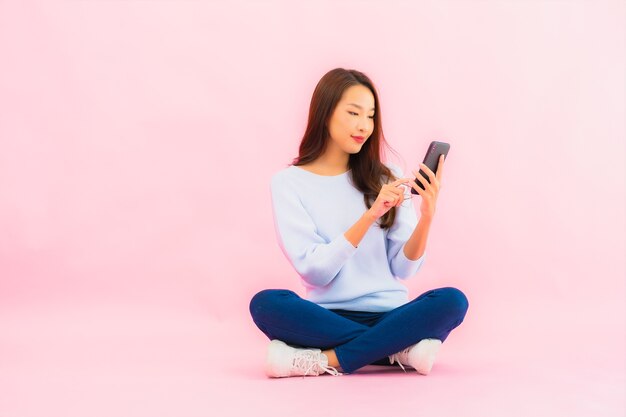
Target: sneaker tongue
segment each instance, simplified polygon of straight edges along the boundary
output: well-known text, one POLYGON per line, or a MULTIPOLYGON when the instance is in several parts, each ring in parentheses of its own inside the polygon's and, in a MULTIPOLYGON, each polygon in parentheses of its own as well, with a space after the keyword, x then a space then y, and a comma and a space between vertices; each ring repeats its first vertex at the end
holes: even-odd
POLYGON ((324 353, 320 354, 320 360, 319 362, 322 366, 327 367, 328 365, 328 358, 324 353))

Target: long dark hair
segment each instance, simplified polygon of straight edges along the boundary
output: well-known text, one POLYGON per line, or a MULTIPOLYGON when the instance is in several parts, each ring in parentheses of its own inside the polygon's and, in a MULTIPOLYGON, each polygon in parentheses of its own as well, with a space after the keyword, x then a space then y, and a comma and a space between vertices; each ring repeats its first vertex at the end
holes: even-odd
MULTIPOLYGON (((356 188, 363 192, 365 204, 369 210, 378 195, 383 184, 396 179, 390 169, 381 162, 381 155, 385 156, 383 145, 395 152, 387 143, 383 134, 378 96, 372 81, 363 73, 356 70, 340 68, 335 68, 324 75, 318 83, 313 93, 310 105, 307 127, 300 144, 298 157, 294 158, 292 165, 303 165, 311 162, 318 158, 325 150, 330 136, 326 126, 345 90, 353 85, 363 85, 371 91, 375 100, 374 127, 373 131, 358 153, 351 154, 349 158, 349 167, 351 171, 351 179, 356 188)), ((379 224, 382 229, 392 227, 395 217, 397 208, 393 207, 379 219, 379 224)))

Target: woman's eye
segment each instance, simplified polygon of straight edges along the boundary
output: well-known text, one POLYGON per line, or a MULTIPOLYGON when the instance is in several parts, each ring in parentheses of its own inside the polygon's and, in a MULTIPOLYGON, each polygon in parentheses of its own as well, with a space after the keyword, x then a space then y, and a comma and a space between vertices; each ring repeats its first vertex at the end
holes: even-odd
MULTIPOLYGON (((350 111, 348 111, 349 114, 354 115, 358 115, 358 113, 350 111)), ((374 116, 369 116, 370 119, 374 119, 376 117, 374 116)))

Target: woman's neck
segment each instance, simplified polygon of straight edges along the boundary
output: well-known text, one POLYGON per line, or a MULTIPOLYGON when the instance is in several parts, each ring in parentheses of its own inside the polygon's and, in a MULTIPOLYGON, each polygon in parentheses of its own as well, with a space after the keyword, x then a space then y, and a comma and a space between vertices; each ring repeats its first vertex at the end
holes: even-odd
POLYGON ((328 148, 325 152, 312 162, 301 166, 312 172, 322 175, 339 175, 349 170, 349 154, 337 149, 328 148))

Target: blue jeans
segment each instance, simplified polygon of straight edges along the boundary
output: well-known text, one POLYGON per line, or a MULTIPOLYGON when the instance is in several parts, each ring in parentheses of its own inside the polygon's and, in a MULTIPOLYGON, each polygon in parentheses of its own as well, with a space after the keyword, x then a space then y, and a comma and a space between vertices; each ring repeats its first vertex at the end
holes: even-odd
POLYGON ((351 373, 367 364, 390 365, 388 356, 401 351, 425 338, 435 338, 444 342, 451 331, 462 323, 469 305, 468 301, 464 293, 454 287, 445 287, 426 291, 413 300, 390 311, 384 312, 369 312, 329 309, 302 298, 292 291, 281 289, 268 289, 258 292, 250 301, 250 310, 254 323, 270 340, 277 339, 293 346, 334 350, 342 369, 346 373, 351 373))

